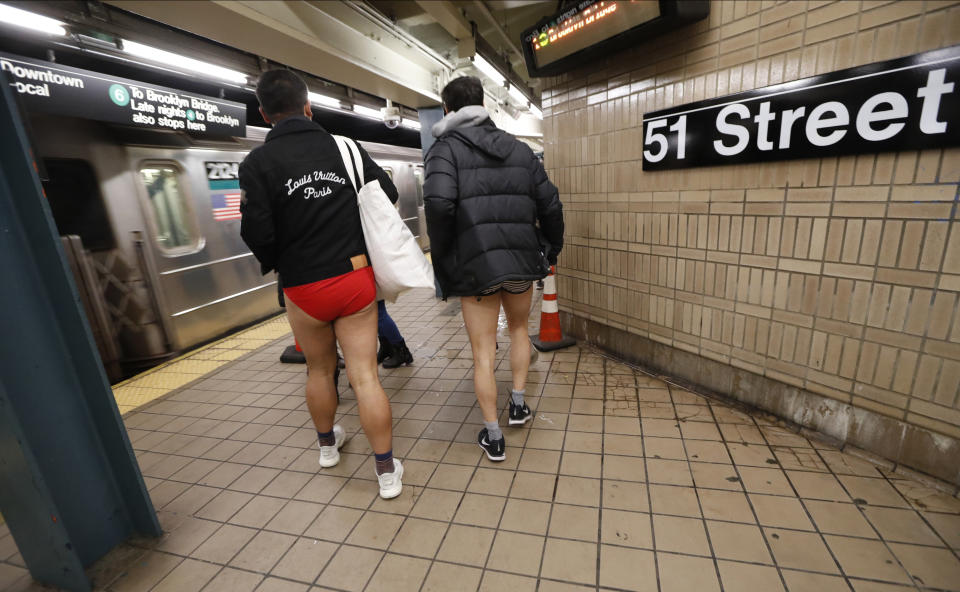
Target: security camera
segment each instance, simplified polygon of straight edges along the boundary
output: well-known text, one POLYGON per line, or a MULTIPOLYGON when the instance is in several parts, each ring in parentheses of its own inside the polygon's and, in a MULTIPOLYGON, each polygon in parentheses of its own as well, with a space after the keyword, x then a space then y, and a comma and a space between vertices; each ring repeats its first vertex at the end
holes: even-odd
POLYGON ((401 114, 399 108, 391 106, 381 109, 382 117, 385 126, 390 129, 395 129, 401 124, 401 114))

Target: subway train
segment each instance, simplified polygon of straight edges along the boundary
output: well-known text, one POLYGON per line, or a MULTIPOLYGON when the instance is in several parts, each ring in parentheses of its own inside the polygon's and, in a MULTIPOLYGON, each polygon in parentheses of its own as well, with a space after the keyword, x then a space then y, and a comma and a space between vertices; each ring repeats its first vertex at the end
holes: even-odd
MULTIPOLYGON (((261 143, 269 129, 247 126, 247 137, 214 141, 200 139, 181 133, 111 125, 83 119, 43 114, 30 114, 30 132, 45 193, 109 379, 114 382, 190 348, 279 312, 275 274, 261 275, 259 265, 240 237, 238 166, 248 151, 261 143)), ((398 211, 424 250, 429 250, 423 207, 423 167, 420 149, 360 142, 372 157, 390 174, 399 191, 398 211)))

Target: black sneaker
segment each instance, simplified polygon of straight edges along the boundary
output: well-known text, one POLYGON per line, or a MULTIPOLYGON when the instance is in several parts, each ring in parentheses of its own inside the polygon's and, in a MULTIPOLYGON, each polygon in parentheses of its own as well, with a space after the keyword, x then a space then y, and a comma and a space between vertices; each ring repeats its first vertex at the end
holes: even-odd
POLYGON ((498 441, 492 442, 488 442, 488 430, 484 428, 479 432, 478 439, 478 445, 483 449, 490 460, 499 462, 505 460, 505 438, 501 437, 498 441))
POLYGON ((392 350, 388 356, 382 361, 383 368, 388 369, 396 368, 402 365, 408 365, 412 364, 413 360, 412 354, 403 340, 399 345, 391 345, 392 350))
POLYGON ((510 401, 509 408, 509 425, 522 425, 532 419, 532 413, 528 406, 524 403, 523 405, 517 405, 510 401))

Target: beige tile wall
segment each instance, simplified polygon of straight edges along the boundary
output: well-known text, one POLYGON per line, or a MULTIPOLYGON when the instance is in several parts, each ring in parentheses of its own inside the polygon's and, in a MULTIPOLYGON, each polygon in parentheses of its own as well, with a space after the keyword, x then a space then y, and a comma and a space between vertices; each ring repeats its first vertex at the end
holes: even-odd
POLYGON ((560 261, 559 293, 562 310, 821 394, 960 438, 960 222, 957 215, 960 149, 914 151, 644 173, 641 169, 642 113, 960 43, 960 3, 925 1, 764 1, 714 0, 708 20, 613 56, 598 65, 544 81, 545 164, 564 201, 568 240, 560 261))

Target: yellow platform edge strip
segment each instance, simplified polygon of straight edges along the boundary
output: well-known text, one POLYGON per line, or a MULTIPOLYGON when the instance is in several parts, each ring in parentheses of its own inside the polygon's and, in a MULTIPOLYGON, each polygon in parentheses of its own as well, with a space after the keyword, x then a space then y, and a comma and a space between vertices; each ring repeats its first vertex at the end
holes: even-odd
POLYGON ((112 386, 114 397, 122 415, 129 413, 167 394, 171 391, 214 371, 239 357, 290 333, 291 332, 284 313, 265 320, 246 329, 189 351, 173 359, 156 366, 112 386), (206 352, 215 349, 223 350, 210 357, 206 352))

